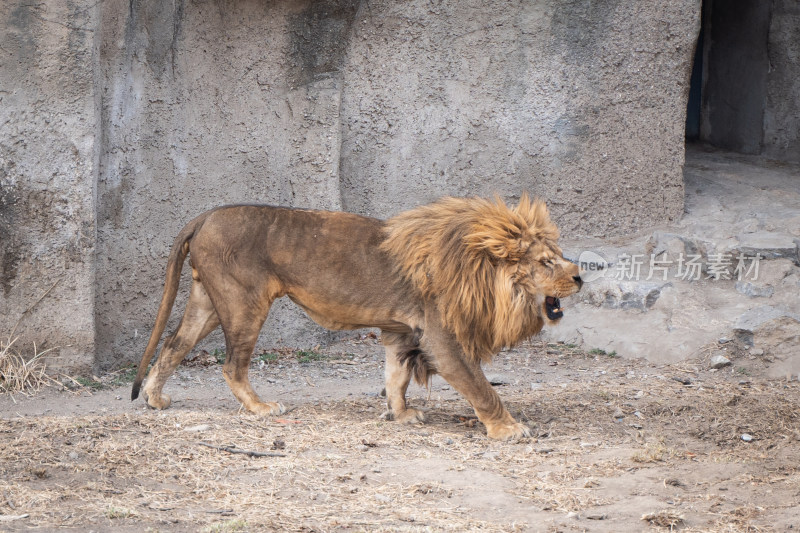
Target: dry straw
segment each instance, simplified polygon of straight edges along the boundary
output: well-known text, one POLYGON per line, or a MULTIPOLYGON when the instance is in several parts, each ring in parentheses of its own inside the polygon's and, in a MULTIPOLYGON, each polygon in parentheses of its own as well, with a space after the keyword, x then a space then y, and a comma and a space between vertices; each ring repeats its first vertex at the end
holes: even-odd
POLYGON ((648 513, 642 516, 642 520, 646 521, 654 526, 665 528, 672 530, 681 526, 684 525, 684 517, 680 514, 672 510, 663 510, 653 513, 648 513))
POLYGON ((37 391, 51 380, 46 374, 46 367, 43 356, 51 350, 38 351, 34 343, 33 349, 34 355, 27 359, 12 347, 17 339, 10 339, 6 341, 0 341, 0 392, 21 393, 25 394, 37 391))
MULTIPOLYGON (((410 426, 380 421, 384 400, 376 396, 300 399, 292 412, 269 419, 240 413, 220 404, 178 404, 164 412, 147 410, 140 404, 107 412, 102 402, 92 404, 100 413, 0 417, 0 515, 18 528, 104 530, 249 531, 486 531, 545 530, 538 517, 544 516, 563 529, 732 532, 770 531, 769 520, 792 515, 800 480, 796 457, 800 456, 800 389, 793 383, 753 378, 744 380, 737 374, 691 372, 665 367, 655 369, 626 360, 569 353, 571 368, 582 370, 583 379, 565 380, 554 374, 535 391, 509 384, 502 394, 511 412, 532 427, 535 437, 512 443, 489 442, 479 425, 470 424, 471 409, 462 397, 411 400, 428 411, 428 425, 410 426), (655 502, 671 502, 675 509, 648 508, 655 502), (745 430, 755 438, 746 444, 740 437, 745 430), (498 500, 510 507, 492 510, 498 500)), ((302 378, 315 368, 314 381, 323 385, 325 367, 285 363, 280 377, 305 391, 302 378)), ((520 355, 513 362, 521 377, 525 365, 544 367, 553 356, 529 361, 520 355)), ((107 389, 99 394, 111 399, 121 392, 107 389)), ((48 388, 52 399, 60 394, 48 388)), ((256 377, 275 376, 264 371, 256 377)))

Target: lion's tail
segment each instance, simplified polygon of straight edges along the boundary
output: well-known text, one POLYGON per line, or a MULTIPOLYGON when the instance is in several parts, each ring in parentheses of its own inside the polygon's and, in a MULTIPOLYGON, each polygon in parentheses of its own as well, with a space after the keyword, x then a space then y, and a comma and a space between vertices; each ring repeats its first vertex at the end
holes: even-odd
POLYGON ((167 265, 165 284, 162 297, 153 329, 139 366, 135 380, 132 387, 131 400, 137 399, 139 395, 141 384, 147 372, 148 365, 152 359, 164 330, 172 309, 177 293, 183 264, 189 252, 189 242, 196 232, 202 225, 210 212, 207 212, 188 223, 177 236, 172 246, 167 265))

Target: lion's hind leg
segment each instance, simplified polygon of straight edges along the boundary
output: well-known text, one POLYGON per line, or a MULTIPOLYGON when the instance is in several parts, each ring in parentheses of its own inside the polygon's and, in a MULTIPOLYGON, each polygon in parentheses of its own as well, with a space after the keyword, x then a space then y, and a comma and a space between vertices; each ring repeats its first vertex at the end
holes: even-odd
MULTIPOLYGON (((416 347, 411 347, 400 344, 387 344, 385 348, 386 352, 385 377, 386 392, 388 411, 384 414, 385 418, 405 423, 417 423, 424 422, 424 413, 420 410, 408 407, 405 396, 410 381, 413 375, 422 383, 427 383, 428 377, 428 371, 427 362, 421 359, 426 356, 416 347)), ((384 333, 384 338, 392 338, 384 333)))
MULTIPOLYGON (((226 360, 223 366, 223 376, 236 399, 249 411, 257 415, 275 415, 285 412, 285 407, 277 402, 263 402, 252 387, 249 378, 249 368, 253 352, 262 326, 265 321, 274 298, 265 296, 261 301, 254 302, 249 291, 244 288, 230 285, 227 298, 221 298, 218 310, 226 340, 226 360), (251 306, 240 306, 238 302, 251 302, 251 306)), ((263 293, 272 294, 268 287, 263 293)))
POLYGON ((169 407, 171 400, 169 396, 162 393, 162 388, 169 377, 192 348, 219 325, 219 320, 216 312, 201 282, 195 278, 192 284, 190 295, 183 317, 175 333, 165 340, 158 358, 147 377, 143 392, 148 405, 153 408, 162 409, 169 407))

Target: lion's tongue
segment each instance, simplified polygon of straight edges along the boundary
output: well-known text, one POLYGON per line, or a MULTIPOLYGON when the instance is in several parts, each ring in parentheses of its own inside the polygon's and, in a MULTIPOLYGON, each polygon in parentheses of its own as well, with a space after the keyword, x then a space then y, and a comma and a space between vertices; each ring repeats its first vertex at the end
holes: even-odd
POLYGON ((563 316, 563 312, 560 306, 560 302, 558 298, 550 296, 545 298, 545 306, 547 315, 550 320, 555 320, 559 319, 563 316))

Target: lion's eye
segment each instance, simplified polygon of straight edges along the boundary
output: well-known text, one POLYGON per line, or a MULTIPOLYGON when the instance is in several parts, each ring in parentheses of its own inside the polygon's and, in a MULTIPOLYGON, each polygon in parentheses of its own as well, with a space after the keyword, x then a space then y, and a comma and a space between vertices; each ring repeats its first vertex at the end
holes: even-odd
POLYGON ((541 261, 545 266, 551 267, 554 266, 554 261, 550 258, 546 258, 541 261))

